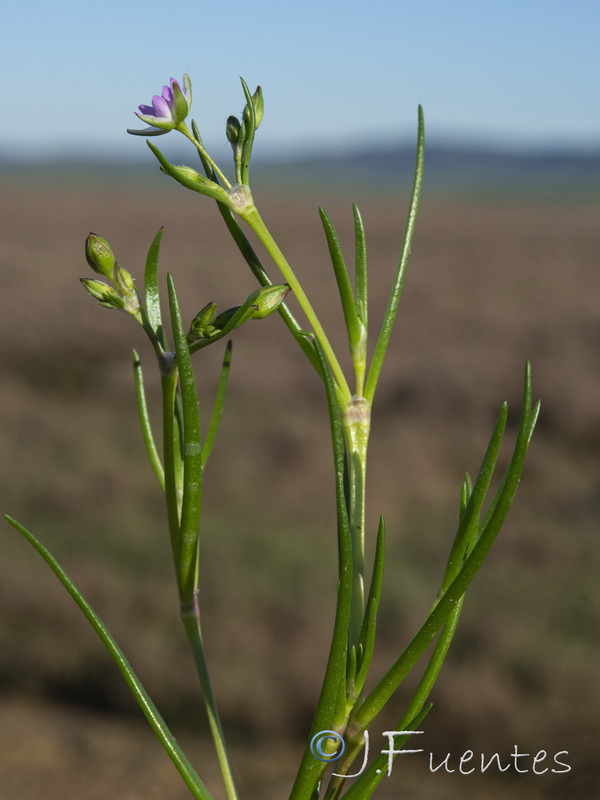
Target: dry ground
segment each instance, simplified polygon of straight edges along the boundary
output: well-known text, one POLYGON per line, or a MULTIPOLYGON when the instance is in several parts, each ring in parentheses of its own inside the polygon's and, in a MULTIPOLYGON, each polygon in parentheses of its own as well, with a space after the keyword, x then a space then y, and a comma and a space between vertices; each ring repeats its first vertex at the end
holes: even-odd
MULTIPOLYGON (((381 673, 414 630, 435 593, 453 531, 462 474, 476 470, 501 401, 508 399, 515 431, 524 359, 533 361, 535 395, 543 399, 542 415, 510 522, 470 592, 455 644, 434 695, 423 746, 439 755, 464 753, 569 751, 570 774, 430 775, 424 762, 406 763, 382 784, 381 798, 590 798, 598 784, 598 569, 600 402, 600 242, 597 207, 435 201, 425 197, 398 323, 374 411, 368 524, 373 536, 379 512, 388 517, 389 553, 376 673, 381 673)), ((76 278, 88 275, 82 244, 90 228, 110 239, 120 261, 140 277, 146 249, 159 225, 166 225, 161 269, 173 271, 188 318, 210 299, 225 307, 241 301, 255 286, 208 201, 168 184, 158 186, 13 185, 0 190, 1 507, 29 525, 55 552, 114 632, 211 786, 217 783, 189 660, 178 625, 160 497, 144 458, 131 394, 130 347, 142 353, 154 408, 157 398, 151 353, 130 318, 102 309, 85 296, 76 278)), ((208 472, 203 537, 203 594, 207 648, 227 730, 239 763, 244 796, 254 800, 286 797, 315 701, 326 651, 335 581, 335 535, 328 433, 321 387, 277 318, 270 319, 235 332, 231 384, 223 426, 208 472)), ((103 649, 55 579, 7 525, 0 538, 0 799, 5 800, 146 800, 189 796, 140 717, 103 649)), ((330 330, 341 322, 313 197, 271 193, 262 200, 263 213, 330 330)), ((347 248, 351 248, 351 199, 361 204, 369 245, 373 332, 382 313, 399 246, 405 200, 362 198, 359 186, 351 197, 328 191, 327 207, 347 248)), ((198 358, 201 382, 211 397, 220 353, 218 345, 198 358)), ((393 728, 401 711, 401 695, 386 725, 393 728)))

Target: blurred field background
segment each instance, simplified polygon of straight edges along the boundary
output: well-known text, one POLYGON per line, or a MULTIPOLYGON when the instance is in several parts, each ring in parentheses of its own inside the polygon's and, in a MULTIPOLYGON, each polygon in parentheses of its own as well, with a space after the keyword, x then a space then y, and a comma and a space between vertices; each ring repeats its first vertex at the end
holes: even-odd
MULTIPOLYGON (((408 756, 378 790, 382 798, 591 798, 598 785, 598 729, 600 446, 600 244, 597 200, 515 194, 430 191, 424 199, 400 313, 373 413, 368 514, 370 555, 379 513, 387 515, 389 545, 374 676, 379 677, 415 631, 435 595, 454 531, 460 484, 466 469, 475 475, 501 401, 509 400, 512 437, 518 417, 524 360, 532 360, 535 397, 542 398, 542 413, 510 520, 469 593, 454 645, 432 698, 435 704, 416 747, 457 758, 467 749, 486 755, 568 751, 569 774, 430 774, 425 759, 408 756)), ((0 191, 0 252, 2 389, 0 394, 1 508, 29 526, 57 556, 112 631, 211 790, 222 797, 192 665, 180 627, 161 498, 145 456, 133 399, 130 350, 136 346, 142 357, 154 414, 158 412, 157 378, 150 348, 131 319, 96 306, 76 280, 88 274, 82 244, 90 229, 108 238, 121 262, 141 278, 146 250, 159 226, 165 225, 161 268, 174 274, 187 319, 211 299, 222 308, 242 301, 255 285, 209 201, 160 179, 124 181, 100 174, 70 178, 59 172, 6 176, 0 191)), ((324 396, 318 380, 277 317, 236 331, 230 387, 222 428, 207 472, 202 542, 202 596, 206 649, 244 797, 274 800, 288 794, 320 686, 334 607, 336 550, 332 468, 324 396)), ((163 800, 189 797, 94 633, 49 570, 7 524, 0 535, 0 798, 37 800, 163 800)), ((324 203, 352 257, 351 200, 360 205, 368 236, 373 340, 396 265, 410 185, 406 179, 379 197, 359 179, 344 184, 302 185, 301 191, 268 184, 255 192, 265 219, 295 268, 339 349, 341 318, 316 205, 324 203)), ((196 357, 206 419, 223 349, 217 344, 196 357)), ((408 687, 371 734, 373 753, 400 718, 408 687)))

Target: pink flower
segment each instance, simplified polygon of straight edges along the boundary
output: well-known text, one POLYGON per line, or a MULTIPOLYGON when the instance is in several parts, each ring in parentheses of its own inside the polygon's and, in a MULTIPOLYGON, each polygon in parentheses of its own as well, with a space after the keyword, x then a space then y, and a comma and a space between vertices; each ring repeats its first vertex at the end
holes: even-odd
POLYGON ((139 135, 162 135, 175 128, 185 120, 190 111, 192 100, 192 91, 189 76, 185 73, 182 83, 171 78, 169 86, 164 86, 161 95, 152 96, 152 106, 142 105, 138 106, 141 113, 136 112, 136 116, 151 127, 139 130, 128 129, 129 133, 139 135))

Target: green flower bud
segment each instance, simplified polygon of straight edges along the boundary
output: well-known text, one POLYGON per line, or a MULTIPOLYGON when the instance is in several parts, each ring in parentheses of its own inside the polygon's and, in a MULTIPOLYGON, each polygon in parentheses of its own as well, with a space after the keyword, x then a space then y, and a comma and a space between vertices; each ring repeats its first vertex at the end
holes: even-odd
POLYGON ((253 319, 261 319, 265 318, 277 310, 291 289, 288 284, 267 286, 262 288, 256 292, 256 298, 252 298, 252 305, 257 307, 250 318, 253 319))
MULTIPOLYGON (((238 305, 225 310, 217 315, 213 321, 212 325, 217 332, 223 329, 228 323, 231 319, 241 307, 238 305)), ((239 324, 243 324, 242 320, 239 324)))
POLYGON ((117 262, 114 275, 114 283, 118 286, 122 293, 128 295, 135 294, 135 286, 133 278, 131 274, 119 264, 117 262))
POLYGON ((115 258, 112 249, 107 241, 93 233, 90 233, 85 242, 85 253, 87 261, 92 270, 112 280, 115 263, 115 258))
POLYGON ((208 338, 216 329, 213 323, 213 319, 216 311, 216 303, 210 302, 201 309, 191 322, 189 331, 187 335, 187 340, 190 345, 195 341, 202 338, 208 338))
POLYGON ((122 296, 114 289, 101 281, 92 279, 84 279, 83 277, 80 281, 88 293, 97 300, 102 306, 119 310, 123 310, 125 306, 125 302, 122 296))
POLYGON ((230 144, 234 147, 238 144, 240 136, 241 128, 242 127, 240 121, 234 116, 229 116, 227 120, 226 127, 226 137, 230 144))
MULTIPOLYGON (((252 96, 252 103, 254 107, 255 123, 255 127, 258 128, 262 120, 264 112, 264 101, 260 85, 252 96)), ((244 123, 249 124, 251 119, 251 114, 248 102, 244 110, 243 117, 244 123)))
POLYGON ((252 97, 254 105, 255 111, 256 128, 258 128, 262 121, 264 113, 264 98, 262 93, 262 89, 259 85, 252 97))

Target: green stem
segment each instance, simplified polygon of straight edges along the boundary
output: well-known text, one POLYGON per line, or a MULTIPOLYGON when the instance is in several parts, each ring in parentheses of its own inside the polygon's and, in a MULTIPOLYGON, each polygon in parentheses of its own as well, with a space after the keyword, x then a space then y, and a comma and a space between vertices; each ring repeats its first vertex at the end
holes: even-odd
POLYGON ((361 637, 364 615, 364 556, 365 534, 365 501, 367 454, 370 425, 370 406, 364 398, 354 396, 345 407, 343 413, 343 421, 347 455, 348 477, 348 497, 349 515, 353 552, 353 582, 352 605, 348 644, 349 650, 354 646, 358 647, 361 637))
POLYGON ((351 398, 351 393, 343 372, 331 345, 309 300, 291 267, 264 223, 254 204, 248 204, 238 212, 258 237, 290 286, 297 300, 309 321, 331 367, 339 391, 346 404, 351 398))
POLYGON ((214 161, 209 155, 200 141, 194 137, 185 124, 186 123, 181 123, 177 128, 196 148, 202 159, 208 163, 223 185, 227 190, 231 190, 232 186, 230 182, 214 161))
POLYGON ((197 589, 195 590, 192 607, 182 609, 181 613, 183 624, 193 652, 196 668, 200 683, 213 740, 228 800, 239 800, 239 792, 226 746, 222 727, 210 678, 206 662, 201 631, 197 589))

